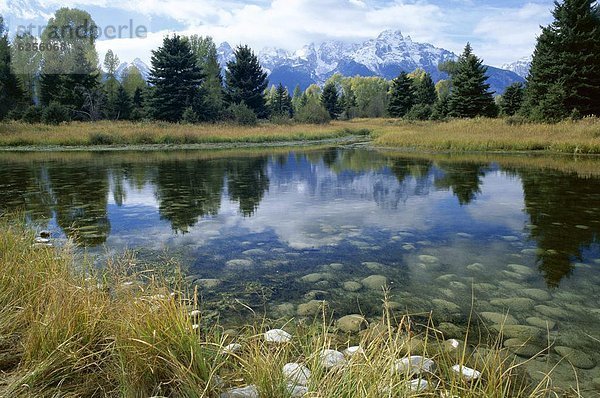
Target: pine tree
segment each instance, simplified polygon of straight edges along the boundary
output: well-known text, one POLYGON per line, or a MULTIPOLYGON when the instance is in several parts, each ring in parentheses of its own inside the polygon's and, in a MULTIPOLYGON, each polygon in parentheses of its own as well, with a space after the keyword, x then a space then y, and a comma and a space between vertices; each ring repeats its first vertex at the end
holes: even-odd
POLYGON ((115 98, 114 105, 114 109, 116 116, 115 118, 118 120, 129 120, 131 115, 132 108, 132 104, 131 99, 128 94, 123 85, 119 85, 115 98))
POLYGON ((272 98, 270 106, 272 116, 288 117, 288 118, 293 116, 292 100, 286 87, 285 87, 280 83, 275 90, 274 96, 272 98))
POLYGON ((14 73, 11 66, 11 47, 8 40, 8 36, 4 30, 4 25, 2 17, 0 15, 0 119, 3 119, 8 113, 11 110, 18 106, 24 106, 24 93, 22 88, 22 84, 18 78, 14 73))
POLYGON ((321 103, 327 110, 329 114, 331 119, 337 119, 341 111, 340 103, 337 88, 334 82, 326 82, 321 95, 321 103))
POLYGON ((299 84, 298 83, 295 87, 292 98, 293 111, 297 111, 300 105, 300 100, 302 96, 302 91, 299 84))
POLYGON ((592 0, 566 0, 561 3, 555 2, 555 8, 553 12, 554 20, 549 26, 543 28, 537 42, 527 83, 524 108, 526 113, 533 118, 551 121, 559 120, 574 111, 583 115, 600 114, 600 20, 597 7, 592 0), (562 96, 562 108, 556 102, 562 96), (552 103, 551 110, 542 108, 552 103))
POLYGON ((212 38, 208 36, 206 37, 192 35, 189 40, 192 51, 196 58, 198 66, 205 75, 205 78, 201 85, 202 97, 202 102, 199 107, 201 109, 194 109, 201 120, 210 121, 215 121, 221 118, 224 111, 224 99, 223 80, 221 74, 221 68, 218 59, 216 46, 212 38))
POLYGON ((267 75, 262 68, 256 56, 248 46, 239 46, 234 50, 235 59, 227 64, 225 89, 227 101, 231 104, 236 104, 245 103, 260 118, 267 118, 268 112, 264 96, 264 92, 268 85, 267 75))
POLYGON ((500 100, 500 110, 503 115, 510 116, 515 115, 521 108, 523 102, 524 92, 524 88, 522 83, 518 82, 510 85, 505 91, 500 100))
POLYGON ((116 71, 120 62, 119 58, 109 49, 105 55, 103 64, 105 73, 104 89, 106 93, 107 99, 106 116, 110 119, 119 119, 119 114, 117 108, 116 110, 117 93, 120 86, 116 76, 116 71))
POLYGON ((489 92, 490 85, 486 83, 488 76, 486 76, 487 69, 479 58, 473 54, 471 46, 468 42, 464 51, 456 64, 455 72, 451 75, 452 85, 448 106, 450 116, 464 118, 480 116, 487 116, 491 117, 496 116, 497 112, 493 96, 493 92, 489 92))
POLYGON ((414 81, 415 104, 430 105, 434 105, 437 99, 437 95, 435 85, 432 78, 430 74, 425 72, 422 77, 414 81))
POLYGON ((187 40, 178 35, 164 38, 162 47, 153 51, 151 60, 152 66, 149 82, 154 85, 152 97, 150 101, 152 115, 157 119, 173 122, 179 121, 185 109, 193 104, 198 98, 200 94, 199 88, 204 76, 197 65, 196 59, 187 40))
POLYGON ((399 76, 392 81, 392 85, 390 91, 390 100, 388 106, 388 112, 390 116, 398 118, 405 116, 415 103, 415 97, 414 88, 411 80, 408 76, 406 72, 401 72, 399 76))

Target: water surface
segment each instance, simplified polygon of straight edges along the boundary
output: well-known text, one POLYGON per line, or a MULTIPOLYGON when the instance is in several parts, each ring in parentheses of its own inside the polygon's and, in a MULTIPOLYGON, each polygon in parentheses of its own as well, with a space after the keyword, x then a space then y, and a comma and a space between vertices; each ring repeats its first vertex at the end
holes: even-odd
MULTIPOLYGON (((297 305, 325 299, 337 316, 360 312, 373 317, 381 312, 382 291, 376 286, 371 290, 363 280, 372 275, 385 277, 397 309, 417 313, 433 312, 434 320, 461 326, 467 322, 474 296, 474 313, 507 311, 525 326, 548 320, 555 324, 548 334, 556 346, 567 346, 589 353, 595 363, 600 361, 600 161, 592 158, 505 156, 472 156, 462 157, 405 155, 362 149, 331 148, 324 150, 291 151, 282 149, 235 151, 148 153, 64 153, 0 154, 0 205, 4 210, 25 209, 30 220, 53 231, 53 239, 72 238, 101 261, 105 254, 134 249, 142 259, 161 259, 166 253, 179 259, 201 287, 206 307, 222 319, 241 319, 249 312, 241 303, 273 317, 311 315, 310 307, 297 305), (204 279, 215 279, 208 288, 204 279)), ((559 356, 554 353, 528 365, 533 378, 559 356)), ((573 369, 567 365, 558 367, 556 381, 566 386, 574 380, 573 369)), ((599 376, 597 368, 576 370, 585 388, 592 388, 592 378, 599 376)))

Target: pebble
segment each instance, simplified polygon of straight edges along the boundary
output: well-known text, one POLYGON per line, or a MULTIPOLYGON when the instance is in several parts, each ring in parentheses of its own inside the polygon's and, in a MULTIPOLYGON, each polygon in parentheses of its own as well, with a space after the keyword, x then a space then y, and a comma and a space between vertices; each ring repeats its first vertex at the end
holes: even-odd
POLYGON ((283 366, 282 372, 285 378, 290 384, 295 385, 306 386, 308 383, 311 376, 311 371, 305 366, 301 364, 297 363, 288 363, 283 366))
POLYGON ((372 275, 362 280, 361 283, 366 287, 372 290, 382 290, 388 283, 388 281, 386 277, 381 275, 372 275))
POLYGON ((264 333, 264 338, 266 342, 279 343, 286 343, 291 341, 292 337, 291 335, 283 330, 279 329, 273 329, 264 333))
POLYGON ((360 346, 351 346, 344 350, 343 353, 346 358, 350 358, 357 354, 362 355, 364 355, 365 354, 364 349, 360 346))
POLYGON ((342 366, 346 364, 346 360, 343 354, 337 350, 325 349, 320 352, 320 362, 322 366, 326 369, 333 369, 331 368, 342 366))
POLYGON ((339 319, 336 324, 339 329, 344 332, 349 333, 357 332, 368 327, 368 323, 365 318, 361 315, 357 314, 350 314, 352 315, 347 315, 339 319))
POLYGON ((481 372, 478 371, 468 367, 459 365, 458 364, 451 367, 452 371, 463 377, 466 381, 470 381, 478 379, 481 377, 481 372))
POLYGON ((391 370, 400 374, 412 374, 410 375, 420 374, 424 372, 432 373, 435 369, 435 365, 434 361, 428 358, 421 356, 410 356, 395 361, 391 370))
POLYGON ((257 387, 254 385, 250 385, 245 387, 232 389, 225 392, 220 395, 220 398, 259 398, 259 393, 257 387))
POLYGON ((237 343, 234 343, 230 344, 225 347, 224 348, 222 352, 224 354, 230 355, 240 351, 242 348, 243 347, 239 344, 237 343))

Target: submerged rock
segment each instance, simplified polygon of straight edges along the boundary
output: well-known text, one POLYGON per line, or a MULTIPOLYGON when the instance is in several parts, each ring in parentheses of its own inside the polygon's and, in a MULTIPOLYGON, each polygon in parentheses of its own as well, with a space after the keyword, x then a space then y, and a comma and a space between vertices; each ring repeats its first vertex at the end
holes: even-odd
POLYGON ((194 284, 206 289, 212 289, 218 287, 222 282, 221 280, 217 279, 195 279, 194 284))
POLYGON ((314 316, 322 312, 325 307, 327 306, 327 302, 322 300, 312 300, 307 303, 299 304, 297 310, 298 316, 314 316))
POLYGON ((362 265, 372 271, 381 271, 384 267, 384 265, 380 263, 376 262, 363 262, 362 265))
POLYGON ((555 328, 556 324, 556 322, 548 319, 544 319, 537 317, 528 317, 527 319, 526 317, 526 322, 531 325, 534 326, 544 329, 551 330, 555 328))
POLYGON ((508 313, 506 314, 495 312, 481 312, 481 317, 490 322, 494 324, 515 325, 519 323, 516 318, 508 313))
POLYGON ((419 255, 418 257, 420 261, 426 264, 434 264, 439 263, 440 260, 436 257, 431 255, 419 255))
POLYGON ((262 249, 251 249, 249 250, 243 251, 242 254, 248 256, 256 256, 265 255, 266 253, 266 251, 262 249))
POLYGON ((234 259, 227 261, 226 264, 229 267, 250 267, 254 265, 254 261, 247 259, 234 259))
POLYGON ((441 331, 445 338, 464 338, 465 333, 464 329, 452 323, 448 322, 443 322, 438 325, 438 329, 441 331))
POLYGON ((520 264, 508 264, 507 267, 509 270, 516 273, 527 277, 534 276, 538 273, 531 268, 520 264))
POLYGON ((310 379, 311 375, 311 371, 305 366, 299 363, 288 363, 283 366, 282 372, 289 384, 295 385, 306 386, 310 379))
POLYGON ((546 350, 539 345, 525 341, 521 339, 516 338, 512 338, 505 341, 504 345, 508 350, 514 354, 522 357, 529 358, 533 357, 545 351, 546 350))
POLYGON ((441 299, 433 299, 432 302, 435 307, 435 310, 440 312, 449 313, 459 313, 461 312, 461 308, 457 305, 449 301, 441 299))
POLYGON ((569 318, 569 313, 561 308, 553 307, 545 305, 536 305, 535 308, 536 311, 550 318, 557 319, 565 319, 569 318))
POLYGON ((496 324, 491 327, 498 332, 502 332, 503 335, 508 338, 515 338, 520 339, 524 341, 540 341, 543 336, 543 330, 539 328, 533 326, 523 325, 502 325, 496 324))
POLYGON ((576 349, 564 346, 555 346, 555 351, 560 355, 566 359, 574 366, 581 369, 591 369, 595 367, 596 363, 593 358, 584 352, 576 349))
POLYGON ((466 269, 472 272, 483 272, 485 269, 484 265, 480 263, 475 263, 467 265, 466 269))
POLYGON ((348 281, 343 283, 343 289, 350 292, 354 292, 359 291, 363 287, 361 283, 354 281, 348 281))
POLYGON ((382 275, 372 275, 362 280, 361 283, 366 287, 372 290, 382 290, 388 283, 388 278, 382 275))
POLYGON ((326 274, 324 273, 311 273, 300 278, 301 281, 309 283, 315 283, 322 280, 326 279, 326 274))
POLYGON ((533 300, 529 298, 507 298, 505 299, 496 299, 490 300, 490 304, 497 307, 501 307, 506 309, 512 312, 526 312, 532 310, 535 304, 533 300))
POLYGON ((255 385, 249 385, 249 386, 238 388, 231 389, 221 394, 219 398, 259 398, 259 394, 258 389, 255 385))
POLYGON ((355 333, 368 327, 368 323, 365 318, 361 315, 357 314, 351 314, 340 318, 336 323, 337 327, 343 332, 350 333, 355 333))
POLYGON ((551 295, 547 291, 540 289, 532 288, 528 288, 530 289, 524 289, 520 292, 526 296, 537 301, 548 301, 552 299, 551 295))
POLYGON ((321 365, 326 369, 331 369, 335 367, 343 366, 347 362, 343 354, 337 350, 325 349, 320 352, 320 361, 321 365))
POLYGON ((266 342, 279 343, 286 343, 291 341, 292 337, 290 334, 281 329, 273 329, 266 332, 265 332, 263 336, 266 342))

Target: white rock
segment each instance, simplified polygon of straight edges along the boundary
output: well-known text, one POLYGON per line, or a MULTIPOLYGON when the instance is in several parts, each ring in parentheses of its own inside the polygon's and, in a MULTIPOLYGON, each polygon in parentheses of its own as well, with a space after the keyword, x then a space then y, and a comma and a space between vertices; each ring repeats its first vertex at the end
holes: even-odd
POLYGON ((395 361, 395 362, 392 368, 392 371, 403 374, 407 373, 412 374, 420 374, 423 372, 433 372, 435 365, 434 361, 430 359, 420 356, 410 356, 395 361))
POLYGON ((194 310, 189 313, 190 318, 191 317, 196 317, 200 316, 201 312, 202 311, 196 310, 194 310))
POLYGON ((452 371, 462 376, 465 380, 470 381, 475 380, 481 377, 481 372, 478 371, 468 367, 462 366, 457 364, 452 367, 452 371))
POLYGON ((297 363, 288 363, 283 366, 282 372, 284 376, 290 384, 295 385, 306 386, 311 376, 311 371, 305 366, 301 364, 297 363))
POLYGON ((342 353, 338 351, 329 349, 323 349, 320 354, 320 362, 322 366, 326 369, 331 369, 331 368, 344 365, 347 361, 342 353))
POLYGON ((193 324, 192 327, 193 330, 195 330, 199 329, 199 325, 197 324, 193 324))
POLYGON ((254 385, 250 385, 245 387, 232 389, 225 392, 220 395, 220 398, 259 398, 259 393, 257 387, 254 385))
POLYGON ((38 238, 35 238, 34 242, 40 244, 46 244, 50 242, 50 240, 46 238, 36 237, 38 238))
POLYGON ((353 347, 348 347, 347 349, 343 351, 343 353, 346 358, 350 358, 357 354, 364 355, 364 349, 360 346, 351 346, 353 347))
POLYGON ((235 343, 231 343, 233 344, 230 344, 225 347, 224 348, 222 352, 224 354, 233 354, 240 351, 242 348, 241 344, 235 343))
POLYGON ((410 391, 415 392, 421 392, 428 388, 429 384, 426 380, 422 379, 414 379, 406 383, 406 385, 410 391))
POLYGON ((264 333, 264 338, 266 342, 279 343, 286 343, 290 341, 291 341, 292 336, 288 333, 283 330, 279 329, 273 329, 264 333))
POLYGON ((308 393, 308 387, 304 386, 296 385, 291 384, 287 386, 287 390, 291 398, 298 398, 302 397, 308 393))

